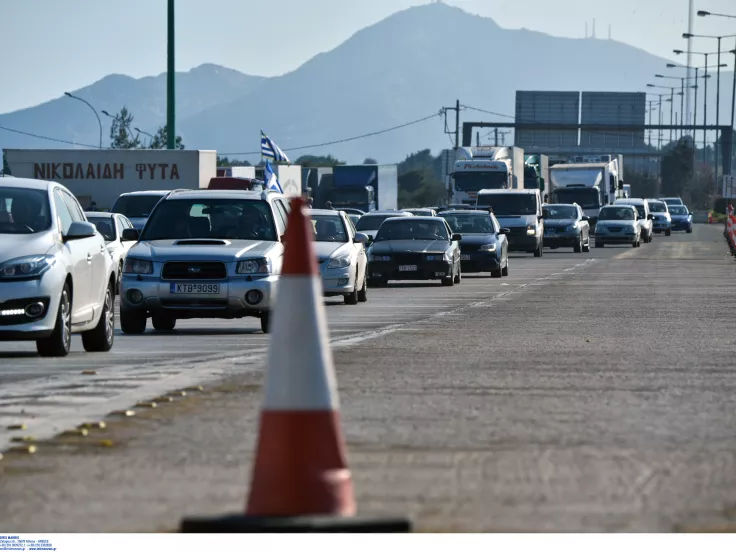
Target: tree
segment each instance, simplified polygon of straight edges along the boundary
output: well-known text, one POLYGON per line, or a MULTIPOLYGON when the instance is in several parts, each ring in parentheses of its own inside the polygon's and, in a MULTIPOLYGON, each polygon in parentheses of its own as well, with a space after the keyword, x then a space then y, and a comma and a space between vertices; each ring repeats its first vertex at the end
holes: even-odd
POLYGON ((295 160, 295 164, 305 167, 332 167, 338 165, 344 165, 345 162, 339 160, 331 155, 322 156, 304 155, 295 160))
POLYGON ((246 160, 242 160, 232 159, 232 160, 225 156, 217 156, 217 166, 220 167, 248 166, 252 166, 252 164, 246 160))
POLYGON ((134 118, 132 114, 124 106, 119 113, 114 116, 110 132, 111 145, 109 146, 113 149, 137 149, 142 145, 138 135, 133 136, 131 129, 134 118))
POLYGON ((444 186, 440 180, 436 178, 431 169, 422 169, 405 172, 399 176, 398 183, 398 198, 399 208, 403 208, 434 205, 441 204, 444 200, 446 192, 444 186))
MULTIPOLYGON (((151 141, 148 147, 150 149, 167 149, 168 139, 167 126, 163 125, 164 126, 159 127, 151 141)), ((182 137, 177 135, 175 142, 175 149, 182 150, 186 148, 182 142, 182 137)))
POLYGON ((378 163, 378 161, 376 159, 369 157, 363 161, 364 166, 365 165, 377 165, 378 163))
POLYGON ((661 192, 663 196, 681 196, 686 185, 693 176, 694 172, 694 150, 691 144, 684 140, 680 140, 674 147, 663 156, 661 169, 662 183, 662 188, 661 192))
POLYGON ((2 170, 2 174, 7 175, 11 175, 10 167, 9 166, 7 160, 6 152, 3 149, 3 159, 2 157, 3 163, 2 170))

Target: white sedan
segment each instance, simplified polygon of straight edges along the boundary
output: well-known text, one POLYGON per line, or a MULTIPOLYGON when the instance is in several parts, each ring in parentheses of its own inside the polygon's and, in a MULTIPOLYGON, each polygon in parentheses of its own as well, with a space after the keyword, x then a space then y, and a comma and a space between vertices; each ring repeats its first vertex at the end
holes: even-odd
POLYGON ((88 221, 96 226, 98 232, 102 235, 105 240, 107 248, 117 269, 118 279, 116 286, 116 293, 119 293, 120 285, 120 279, 122 276, 124 261, 128 252, 136 242, 132 240, 125 240, 123 237, 123 230, 134 228, 133 224, 123 215, 117 213, 103 212, 86 212, 85 215, 88 221))
POLYGON ((343 296, 346 304, 353 305, 367 301, 367 281, 366 274, 367 258, 365 245, 368 241, 367 235, 356 232, 346 214, 342 211, 326 210, 311 210, 310 214, 315 232, 314 239, 323 285, 324 296, 343 296))
POLYGON ((66 356, 70 350, 72 333, 81 333, 84 350, 102 352, 111 350, 114 340, 114 287, 117 275, 103 238, 85 218, 82 208, 67 188, 55 182, 3 177, 0 181, 0 341, 34 340, 41 356, 66 356))

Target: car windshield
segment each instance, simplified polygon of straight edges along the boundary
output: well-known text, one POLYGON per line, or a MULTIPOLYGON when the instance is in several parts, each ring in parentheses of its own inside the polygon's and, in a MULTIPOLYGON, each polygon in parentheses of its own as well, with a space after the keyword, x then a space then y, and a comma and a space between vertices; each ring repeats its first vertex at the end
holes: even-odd
POLYGON ((361 215, 351 214, 347 215, 355 227, 356 226, 361 218, 361 215))
POLYGON ((496 193, 494 194, 479 194, 477 202, 479 207, 485 206, 486 207, 490 206, 496 216, 534 215, 537 211, 536 195, 529 193, 496 193))
POLYGON ((99 233, 104 237, 105 241, 109 242, 113 241, 117 238, 117 234, 115 224, 113 218, 109 217, 87 217, 88 221, 89 222, 95 225, 99 233))
POLYGON ((622 202, 621 204, 626 205, 630 205, 634 207, 637 211, 640 218, 645 218, 646 216, 646 211, 644 206, 642 205, 633 205, 629 203, 622 202))
POLYGON ((25 234, 36 233, 48 230, 51 226, 50 206, 47 191, 41 190, 13 187, 0 187, 0 234, 25 234))
POLYGON ((145 218, 149 216, 153 209, 161 199, 162 195, 129 195, 119 197, 110 212, 122 214, 129 218, 145 218))
POLYGON ((595 188, 588 188, 582 187, 578 188, 572 187, 574 188, 561 188, 554 191, 553 193, 555 200, 561 203, 576 203, 584 209, 593 209, 601 207, 599 194, 595 188))
POLYGON ((312 223, 315 234, 314 239, 318 242, 335 242, 346 243, 348 240, 348 235, 341 217, 337 216, 323 215, 316 214, 312 216, 312 223))
POLYGON ((472 172, 467 172, 457 171, 454 175, 455 188, 459 191, 472 192, 476 192, 483 189, 498 189, 507 188, 508 184, 508 177, 506 171, 472 172))
POLYGON ((671 214, 680 215, 687 215, 689 214, 687 208, 683 206, 679 205, 674 205, 669 208, 671 214))
POLYGON ((665 203, 663 202, 655 201, 657 202, 651 201, 649 203, 650 210, 651 212, 662 213, 667 212, 667 208, 665 203))
POLYGON ((676 205, 682 206, 683 205, 682 200, 681 200, 677 198, 667 198, 662 200, 669 206, 676 205))
POLYGON ((141 237, 141 241, 162 240, 195 239, 199 238, 277 241, 277 234, 271 210, 267 202, 242 199, 178 199, 164 201, 155 211, 146 225, 141 237))
POLYGON ((491 217, 487 214, 442 214, 441 217, 445 219, 455 233, 468 234, 488 234, 494 232, 491 217))
POLYGON ((374 241, 407 240, 442 240, 449 241, 450 237, 445 226, 444 221, 413 220, 414 219, 410 218, 389 221, 382 225, 374 241))
POLYGON ((543 208, 543 212, 548 219, 556 220, 565 219, 577 219, 578 215, 578 211, 576 207, 567 205, 550 205, 543 208))
POLYGON ((634 212, 631 207, 606 207, 600 210, 598 218, 599 221, 620 220, 635 220, 634 212))
POLYGON ((399 216, 395 214, 388 214, 386 215, 369 215, 361 217, 357 225, 356 229, 360 232, 365 231, 369 231, 378 230, 386 219, 399 216))

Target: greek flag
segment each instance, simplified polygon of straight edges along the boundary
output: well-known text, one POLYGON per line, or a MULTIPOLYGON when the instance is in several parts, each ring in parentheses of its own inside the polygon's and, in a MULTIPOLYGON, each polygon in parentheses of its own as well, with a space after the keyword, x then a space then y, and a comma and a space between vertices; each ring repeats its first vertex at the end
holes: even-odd
POLYGON ((271 166, 269 161, 266 161, 264 172, 264 181, 267 189, 275 190, 283 194, 283 190, 281 187, 277 176, 274 172, 271 166))
POLYGON ((261 152, 263 157, 270 158, 277 162, 285 162, 290 164, 290 161, 286 154, 269 138, 265 134, 261 129, 261 152))

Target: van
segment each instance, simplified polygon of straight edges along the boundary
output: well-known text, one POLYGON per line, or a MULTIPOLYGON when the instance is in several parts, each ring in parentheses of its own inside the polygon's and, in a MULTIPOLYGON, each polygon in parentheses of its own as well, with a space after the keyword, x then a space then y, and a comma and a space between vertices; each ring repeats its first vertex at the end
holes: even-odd
POLYGON ((493 213, 503 228, 508 228, 509 251, 533 253, 535 257, 542 257, 544 244, 543 245, 544 225, 541 196, 539 189, 484 189, 477 193, 476 209, 490 209, 493 213))

